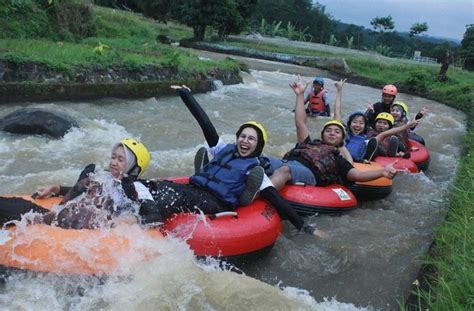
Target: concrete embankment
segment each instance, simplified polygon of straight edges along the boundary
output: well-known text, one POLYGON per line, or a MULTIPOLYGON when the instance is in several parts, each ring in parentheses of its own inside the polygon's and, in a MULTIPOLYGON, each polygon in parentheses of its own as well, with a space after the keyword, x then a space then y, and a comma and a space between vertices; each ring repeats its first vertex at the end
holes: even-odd
POLYGON ((0 103, 27 101, 68 100, 88 100, 106 97, 131 98, 144 98, 156 96, 170 95, 175 93, 169 87, 174 84, 186 84, 196 92, 205 92, 213 89, 215 80, 220 80, 224 84, 234 84, 242 82, 238 70, 232 71, 228 70, 214 69, 206 74, 183 74, 175 67, 166 68, 149 66, 138 69, 116 67, 104 69, 91 66, 87 68, 77 68, 67 71, 56 70, 39 63, 31 62, 20 64, 0 60, 0 103))

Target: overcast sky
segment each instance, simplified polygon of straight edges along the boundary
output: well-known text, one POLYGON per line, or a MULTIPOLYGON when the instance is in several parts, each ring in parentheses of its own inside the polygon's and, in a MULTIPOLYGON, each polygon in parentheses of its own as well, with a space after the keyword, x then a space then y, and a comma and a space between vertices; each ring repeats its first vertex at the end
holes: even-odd
POLYGON ((425 34, 432 36, 457 39, 461 41, 466 29, 466 24, 474 24, 474 0, 318 0, 313 2, 318 2, 326 7, 326 12, 342 22, 354 24, 373 29, 369 22, 376 16, 383 17, 391 15, 395 26, 395 30, 399 32, 408 32, 411 26, 415 23, 427 22, 429 29, 425 34))

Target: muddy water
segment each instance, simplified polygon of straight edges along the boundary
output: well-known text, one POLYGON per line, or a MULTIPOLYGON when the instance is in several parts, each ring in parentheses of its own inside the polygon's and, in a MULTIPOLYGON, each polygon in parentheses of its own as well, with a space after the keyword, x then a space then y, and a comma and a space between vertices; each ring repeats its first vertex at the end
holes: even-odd
MULTIPOLYGON (((352 310, 357 308, 397 309, 397 301, 407 294, 419 268, 419 257, 425 253, 431 243, 434 230, 446 213, 447 204, 445 195, 454 176, 462 136, 465 131, 464 116, 459 112, 432 101, 402 94, 397 98, 407 102, 413 113, 423 106, 429 106, 433 114, 424 119, 417 132, 424 137, 431 154, 430 170, 425 174, 396 176, 393 193, 384 200, 361 204, 359 209, 339 217, 320 215, 308 220, 329 235, 326 241, 321 241, 295 231, 289 224, 285 223, 284 232, 269 255, 241 268, 244 273, 260 281, 224 271, 213 261, 199 265, 183 243, 164 242, 159 246, 166 255, 145 267, 134 267, 131 278, 111 278, 103 283, 48 276, 13 275, 0 294, 0 305, 26 300, 25 308, 38 307, 34 299, 41 301, 40 309, 62 308, 81 309, 103 308, 108 309, 145 309, 158 305, 184 309, 274 309, 280 303, 282 309, 352 310)), ((37 185, 47 183, 72 184, 84 165, 93 162, 105 168, 111 146, 121 138, 131 136, 139 138, 150 148, 153 159, 146 176, 161 177, 191 174, 194 153, 203 143, 203 137, 197 124, 178 97, 138 100, 111 99, 81 103, 59 102, 43 104, 31 103, 29 106, 63 112, 75 118, 82 128, 69 132, 61 141, 34 136, 22 136, 0 133, 0 194, 33 192, 37 185)), ((253 71, 244 84, 223 87, 216 91, 196 96, 224 140, 230 142, 234 139, 235 131, 244 120, 260 120, 270 134, 265 153, 279 157, 294 145, 296 139, 293 117, 294 94, 288 86, 297 76, 276 72, 253 71)), ((348 83, 343 90, 343 118, 356 110, 364 110, 368 101, 374 102, 380 99, 380 90, 348 83)), ((308 120, 313 137, 317 137, 325 118, 308 120)), ((19 104, 0 107, 0 117, 18 109, 19 104)), ((326 80, 333 104, 335 91, 332 81, 326 80)))

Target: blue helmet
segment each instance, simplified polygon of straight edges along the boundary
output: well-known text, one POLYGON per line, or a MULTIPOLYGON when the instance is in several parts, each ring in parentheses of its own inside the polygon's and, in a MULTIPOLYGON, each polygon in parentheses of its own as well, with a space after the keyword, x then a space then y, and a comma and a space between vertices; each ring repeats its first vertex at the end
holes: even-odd
POLYGON ((315 83, 317 83, 323 87, 324 87, 324 82, 323 78, 319 77, 315 77, 313 81, 313 85, 315 83))

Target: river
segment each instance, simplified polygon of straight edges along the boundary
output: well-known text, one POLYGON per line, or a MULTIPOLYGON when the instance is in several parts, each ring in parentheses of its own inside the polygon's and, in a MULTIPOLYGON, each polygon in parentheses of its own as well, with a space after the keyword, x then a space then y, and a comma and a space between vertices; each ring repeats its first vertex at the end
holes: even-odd
MULTIPOLYGON (((102 308, 108 310, 130 309, 137 310, 157 309, 208 310, 284 310, 291 309, 314 310, 398 310, 398 301, 407 295, 417 275, 421 258, 432 242, 434 231, 446 214, 448 204, 446 195, 453 180, 465 130, 465 116, 460 112, 436 102, 400 93, 397 98, 408 103, 411 115, 423 106, 429 106, 432 112, 418 127, 417 132, 424 137, 431 155, 431 164, 427 174, 399 174, 394 181, 393 193, 383 200, 360 204, 358 209, 341 216, 318 215, 309 219, 312 224, 328 233, 328 238, 322 241, 296 231, 285 221, 283 233, 269 254, 240 268, 244 275, 231 272, 216 261, 198 262, 184 243, 179 241, 164 241, 157 246, 163 255, 143 267, 129 267, 130 277, 113 277, 100 281, 88 279, 14 273, 7 281, 0 292, 0 305, 12 309, 68 309, 77 310, 102 308)), ((82 168, 91 161, 105 168, 112 145, 124 137, 140 138, 151 151, 152 161, 145 177, 163 177, 192 174, 194 153, 203 143, 204 139, 197 124, 178 96, 138 100, 106 99, 90 102, 63 102, 5 105, 0 108, 1 117, 26 105, 66 113, 78 121, 81 129, 73 129, 61 141, 37 136, 23 136, 0 133, 0 194, 17 193, 32 193, 38 185, 52 183, 73 184, 82 168)), ((253 71, 244 77, 244 84, 220 87, 217 91, 195 95, 224 140, 231 143, 235 138, 235 130, 246 120, 260 120, 268 130, 269 138, 265 153, 280 157, 294 145, 296 139, 293 116, 294 95, 288 84, 296 80, 296 75, 279 72, 253 71)), ((374 102, 380 99, 380 90, 352 84, 348 80, 343 91, 343 119, 356 110, 365 110, 368 101, 374 102)), ((326 118, 310 118, 309 125, 313 137, 317 137, 326 118)), ((335 94, 334 81, 325 79, 333 104, 335 94)))

